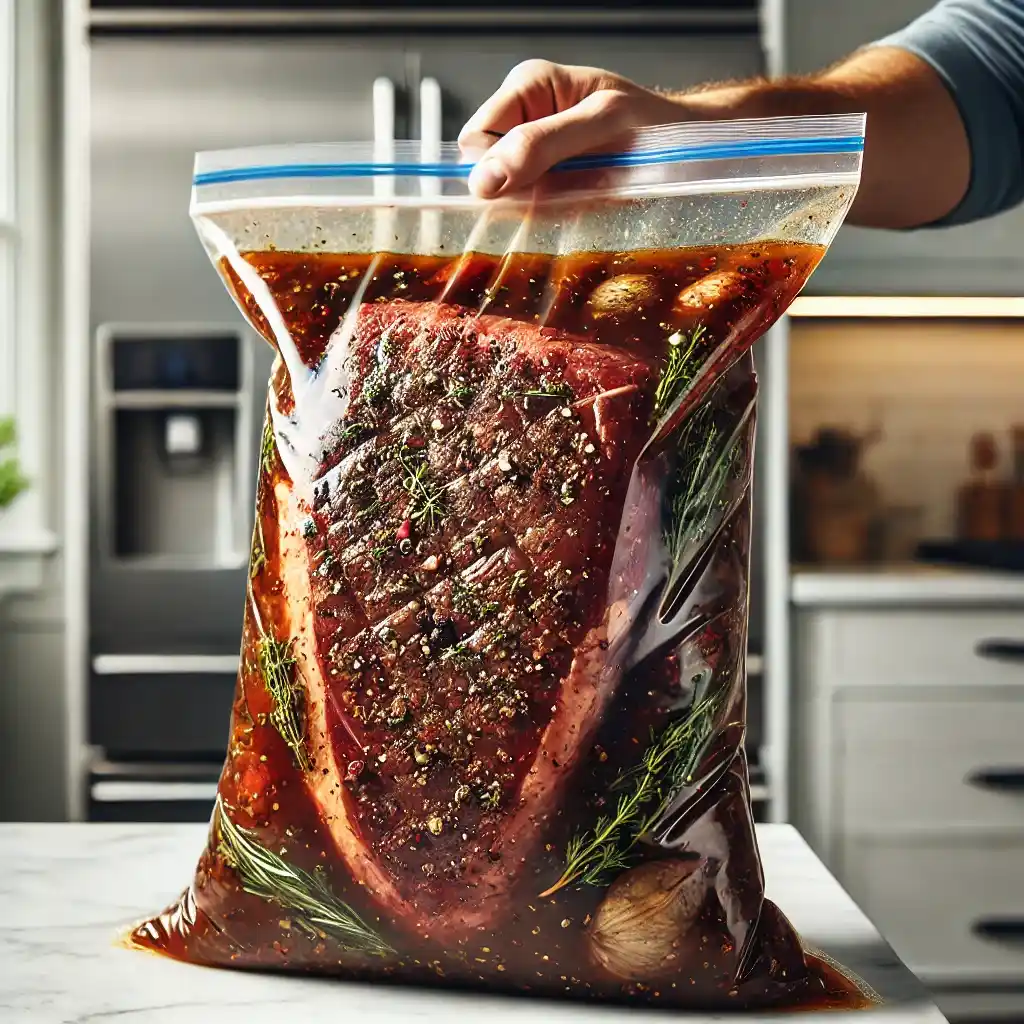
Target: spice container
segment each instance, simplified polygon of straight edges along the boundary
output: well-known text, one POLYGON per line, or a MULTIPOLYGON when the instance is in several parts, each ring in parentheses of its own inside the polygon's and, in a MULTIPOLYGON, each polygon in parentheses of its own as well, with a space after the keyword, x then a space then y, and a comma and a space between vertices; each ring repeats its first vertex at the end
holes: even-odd
POLYGON ((990 432, 979 432, 972 437, 970 448, 971 477, 958 491, 957 504, 959 537, 964 540, 995 541, 1002 539, 1006 488, 997 476, 998 450, 995 438, 990 432))
POLYGON ((1015 425, 1011 431, 1013 454, 1013 473, 1007 496, 1006 539, 1016 541, 1024 541, 1024 425, 1015 425))
POLYGON ((802 557, 813 562, 831 564, 855 564, 869 561, 872 557, 879 516, 879 500, 876 485, 859 467, 864 448, 880 436, 878 430, 859 437, 848 431, 837 428, 820 428, 812 444, 796 449, 796 462, 798 475, 794 485, 794 512, 800 525, 802 557))

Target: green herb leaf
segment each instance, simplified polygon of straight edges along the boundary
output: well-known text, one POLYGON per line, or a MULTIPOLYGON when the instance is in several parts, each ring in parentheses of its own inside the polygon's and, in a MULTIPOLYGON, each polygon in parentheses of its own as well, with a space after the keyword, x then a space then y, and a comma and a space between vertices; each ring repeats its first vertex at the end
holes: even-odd
POLYGON ((269 716, 269 720, 296 757, 299 767, 306 772, 312 767, 305 745, 304 695, 301 687, 295 679, 295 659, 293 653, 294 641, 290 640, 283 642, 264 634, 258 642, 258 659, 264 683, 273 700, 273 708, 269 716))
POLYGON ((706 331, 703 325, 698 325, 688 336, 681 333, 674 334, 669 340, 669 348, 668 357, 655 392, 653 413, 655 420, 659 420, 672 408, 693 382, 700 364, 693 356, 698 346, 705 337, 706 331))
MULTIPOLYGON (((29 480, 21 471, 20 464, 17 457, 13 456, 0 461, 0 508, 6 508, 23 492, 29 487, 29 480)), ((16 444, 17 437, 16 426, 13 417, 2 417, 0 421, 0 450, 11 448, 16 444)))
POLYGON ((289 911, 308 931, 329 936, 344 950, 382 957, 391 956, 395 950, 332 891, 319 873, 309 873, 291 864, 256 842, 251 833, 232 822, 226 812, 222 799, 218 795, 216 807, 217 851, 237 875, 244 891, 289 911))
POLYGON ((691 544, 703 540, 722 500, 729 480, 738 466, 742 450, 740 436, 729 442, 715 422, 715 411, 709 403, 695 411, 683 428, 678 457, 678 471, 669 484, 670 505, 668 522, 664 537, 673 565, 678 564, 691 544))
POLYGON ((681 718, 671 723, 652 741, 639 765, 619 777, 611 790, 625 790, 619 798, 614 814, 599 816, 592 829, 573 837, 567 845, 565 867, 557 882, 539 895, 542 899, 568 885, 601 885, 610 874, 628 867, 632 850, 643 835, 655 826, 680 788, 692 782, 692 776, 714 731, 714 718, 724 697, 723 691, 695 702, 681 718))
POLYGON ((276 441, 269 411, 267 412, 261 443, 261 465, 262 469, 265 473, 269 473, 273 470, 274 461, 277 451, 276 441))
POLYGON ((251 547, 250 568, 250 579, 255 578, 261 571, 266 562, 265 545, 262 528, 262 517, 257 506, 251 547))
POLYGON ((412 464, 404 453, 399 453, 399 460, 405 474, 402 487, 411 495, 406 515, 415 523, 424 523, 428 529, 434 529, 447 513, 443 498, 444 487, 439 487, 431 477, 429 467, 425 460, 412 464))

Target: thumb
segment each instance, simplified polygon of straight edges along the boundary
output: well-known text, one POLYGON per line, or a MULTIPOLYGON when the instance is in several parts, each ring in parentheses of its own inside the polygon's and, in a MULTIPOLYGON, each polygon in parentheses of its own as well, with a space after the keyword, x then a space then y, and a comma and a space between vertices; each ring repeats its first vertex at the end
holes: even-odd
POLYGON ((554 165, 569 158, 606 146, 625 135, 638 123, 635 99, 623 91, 607 89, 592 93, 569 109, 516 126, 492 145, 470 174, 469 189, 482 198, 491 198, 525 188, 532 184, 554 165))

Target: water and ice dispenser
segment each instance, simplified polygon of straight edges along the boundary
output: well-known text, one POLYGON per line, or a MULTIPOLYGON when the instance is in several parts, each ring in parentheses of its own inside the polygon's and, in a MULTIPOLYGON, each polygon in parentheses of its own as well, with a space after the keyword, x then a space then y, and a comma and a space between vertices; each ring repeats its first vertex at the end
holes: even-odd
POLYGON ((252 372, 249 339, 240 331, 197 327, 186 329, 176 325, 173 330, 108 326, 99 333, 96 399, 98 418, 98 508, 102 557, 107 559, 170 569, 237 567, 247 559, 251 494, 247 483, 251 470, 252 372))
MULTIPOLYGON (((122 806, 106 794, 107 774, 152 791, 151 772, 172 768, 215 777, 223 756, 236 671, 252 521, 256 460, 272 349, 242 325, 102 324, 96 333, 90 502, 91 508, 89 742, 91 746, 91 814, 144 813, 138 800, 122 806)), ((160 784, 153 799, 166 803, 170 789, 160 784)), ((205 796, 188 813, 209 812, 205 796)))

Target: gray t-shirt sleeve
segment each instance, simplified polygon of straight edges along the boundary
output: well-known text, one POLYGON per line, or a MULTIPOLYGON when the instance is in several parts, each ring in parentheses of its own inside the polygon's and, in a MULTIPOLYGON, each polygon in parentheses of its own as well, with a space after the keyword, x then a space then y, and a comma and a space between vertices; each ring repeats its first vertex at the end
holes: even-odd
POLYGON ((968 190, 959 205, 936 225, 962 224, 996 214, 1024 201, 1024 0, 944 0, 902 30, 876 42, 874 46, 894 46, 909 51, 930 64, 945 82, 961 113, 971 148, 972 169, 968 190))

